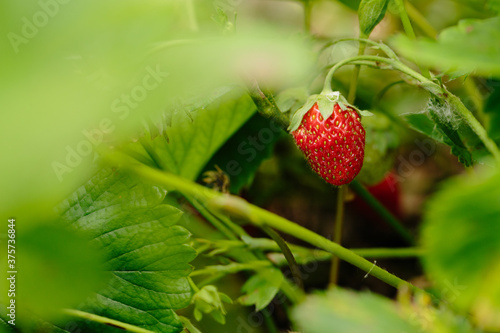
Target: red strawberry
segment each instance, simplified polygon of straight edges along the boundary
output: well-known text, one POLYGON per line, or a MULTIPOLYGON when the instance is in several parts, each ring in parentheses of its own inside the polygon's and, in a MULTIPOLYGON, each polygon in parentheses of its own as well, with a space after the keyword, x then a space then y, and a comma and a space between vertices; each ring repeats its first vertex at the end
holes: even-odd
POLYGON ((305 154, 310 165, 323 179, 332 184, 338 186, 349 183, 354 179, 359 172, 362 166, 364 156, 365 138, 365 131, 362 126, 360 121, 360 117, 354 108, 346 105, 343 111, 337 102, 333 104, 333 113, 325 121, 318 108, 318 103, 315 103, 304 115, 298 128, 292 132, 296 142, 299 147, 305 154))

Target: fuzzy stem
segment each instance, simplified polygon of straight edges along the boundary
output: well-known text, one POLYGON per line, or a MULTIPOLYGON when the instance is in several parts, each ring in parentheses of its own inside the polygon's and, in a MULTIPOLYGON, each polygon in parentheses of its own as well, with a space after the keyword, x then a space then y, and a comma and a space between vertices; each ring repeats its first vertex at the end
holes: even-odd
POLYGON ((152 331, 148 330, 129 324, 125 323, 112 319, 82 311, 71 309, 64 309, 63 311, 65 314, 99 323, 105 325, 129 332, 142 333, 155 333, 152 331))
POLYGON ((248 87, 248 91, 250 96, 254 102, 257 108, 257 111, 263 116, 274 121, 285 130, 289 127, 289 120, 286 114, 281 112, 275 101, 272 97, 267 97, 265 93, 261 90, 256 80, 254 80, 248 87))
POLYGON ((494 141, 489 137, 486 130, 467 108, 458 97, 450 93, 446 100, 448 101, 450 105, 454 107, 455 109, 461 116, 469 125, 478 136, 488 150, 493 156, 498 163, 500 163, 500 151, 498 147, 494 141))
POLYGON ((363 186, 357 181, 353 181, 350 185, 353 190, 370 206, 391 226, 404 238, 406 242, 412 245, 415 243, 413 238, 399 220, 395 218, 393 214, 384 206, 363 186))
MULTIPOLYGON (((337 193, 336 216, 333 239, 334 242, 340 245, 341 244, 343 224, 344 208, 344 186, 339 186, 337 193)), ((340 262, 340 258, 337 256, 332 256, 329 285, 333 286, 337 285, 338 281, 339 268, 340 262)))

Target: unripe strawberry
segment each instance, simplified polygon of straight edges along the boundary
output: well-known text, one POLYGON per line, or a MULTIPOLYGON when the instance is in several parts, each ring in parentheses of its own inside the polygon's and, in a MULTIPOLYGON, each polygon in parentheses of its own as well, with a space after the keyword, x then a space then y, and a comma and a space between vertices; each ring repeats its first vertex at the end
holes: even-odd
POLYGON ((303 152, 312 168, 328 183, 338 186, 349 183, 354 179, 361 169, 363 163, 365 142, 365 132, 360 121, 360 117, 355 109, 345 104, 332 103, 328 106, 334 109, 330 115, 331 109, 326 113, 328 117, 324 119, 325 112, 320 112, 317 102, 303 116, 299 126, 291 132, 298 146, 303 152))

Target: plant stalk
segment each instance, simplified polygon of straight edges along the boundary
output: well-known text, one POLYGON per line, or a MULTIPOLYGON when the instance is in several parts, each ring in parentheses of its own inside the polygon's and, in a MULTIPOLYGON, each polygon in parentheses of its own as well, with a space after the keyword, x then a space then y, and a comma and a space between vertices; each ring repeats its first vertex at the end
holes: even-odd
MULTIPOLYGON (((344 211, 344 186, 339 186, 337 193, 336 216, 334 229, 333 240, 336 243, 340 245, 342 238, 343 221, 344 211)), ((339 272, 340 258, 334 255, 332 257, 331 263, 330 278, 329 285, 333 286, 337 285, 339 272)))
POLYGON ((279 247, 286 259, 292 274, 295 283, 302 291, 304 287, 300 271, 292 252, 284 240, 277 232, 270 228, 264 225, 261 229, 272 238, 279 247))
POLYGON ((112 319, 100 316, 86 312, 81 311, 72 309, 64 309, 63 312, 68 315, 99 323, 105 325, 129 332, 142 333, 155 333, 152 331, 148 330, 129 324, 125 323, 112 319))
MULTIPOLYGON (((403 26, 404 29, 406 34, 410 39, 415 40, 416 36, 414 31, 405 6, 405 0, 395 0, 395 3, 398 9, 403 26)), ((419 66, 420 69, 422 73, 425 77, 430 78, 431 76, 429 70, 425 68, 419 66)))
MULTIPOLYGON (((347 99, 350 104, 353 104, 355 100, 356 96, 357 86, 359 76, 361 65, 357 64, 359 65, 355 65, 354 69, 351 76, 349 91, 347 99)), ((364 43, 359 43, 358 57, 364 55, 366 44, 364 43)))

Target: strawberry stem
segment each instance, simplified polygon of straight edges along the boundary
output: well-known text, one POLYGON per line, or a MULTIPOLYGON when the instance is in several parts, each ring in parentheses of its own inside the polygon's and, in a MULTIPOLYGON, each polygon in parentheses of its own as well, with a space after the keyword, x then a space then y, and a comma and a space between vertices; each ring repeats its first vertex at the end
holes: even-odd
MULTIPOLYGON (((355 98, 356 98, 357 84, 361 66, 360 64, 356 64, 352 73, 350 84, 349 91, 347 99, 350 104, 354 104, 355 98)), ((366 44, 362 43, 359 44, 358 56, 362 56, 364 54, 365 50, 366 44)))
MULTIPOLYGON (((341 244, 343 224, 344 208, 344 186, 339 186, 338 189, 337 194, 336 217, 333 237, 333 241, 337 244, 341 244)), ((337 285, 338 279, 340 260, 339 256, 333 255, 332 257, 330 275, 330 281, 329 283, 330 287, 337 285)))

